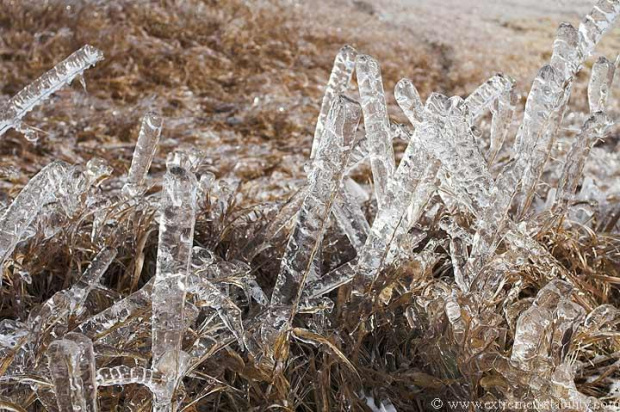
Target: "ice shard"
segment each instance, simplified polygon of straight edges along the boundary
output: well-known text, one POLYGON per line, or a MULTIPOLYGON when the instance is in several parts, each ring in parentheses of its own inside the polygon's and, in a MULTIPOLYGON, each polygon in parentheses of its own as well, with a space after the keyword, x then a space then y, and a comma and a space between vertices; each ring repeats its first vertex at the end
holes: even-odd
POLYGON ((179 166, 171 166, 164 177, 163 189, 160 205, 160 219, 156 274, 152 292, 152 340, 153 368, 166 374, 169 383, 161 396, 154 399, 159 411, 170 407, 175 382, 182 365, 181 342, 186 326, 184 319, 184 313, 187 277, 190 269, 196 209, 197 181, 194 174, 179 166))
POLYGON ((474 120, 481 116, 485 111, 491 108, 493 103, 499 99, 500 97, 514 88, 514 80, 502 74, 496 74, 480 86, 464 100, 470 111, 471 120, 474 120))
POLYGON ((98 286, 101 278, 115 258, 117 254, 116 249, 109 247, 105 247, 95 256, 90 264, 76 283, 70 288, 69 293, 71 299, 70 304, 70 312, 79 314, 84 311, 83 306, 90 292, 98 286))
POLYGON ((598 140, 603 138, 612 123, 607 115, 602 112, 597 112, 588 118, 580 131, 565 158, 561 175, 558 183, 554 208, 554 214, 556 218, 564 214, 575 193, 582 176, 585 163, 591 149, 598 140))
POLYGON ((355 65, 357 54, 356 50, 348 45, 344 45, 339 51, 335 59, 322 102, 315 130, 310 159, 314 159, 319 148, 321 139, 323 135, 329 111, 334 101, 339 96, 345 93, 350 83, 355 65))
POLYGON ((581 22, 579 28, 579 40, 580 50, 585 59, 591 55, 595 47, 602 37, 613 25, 620 14, 620 2, 617 0, 599 0, 588 15, 581 22))
POLYGON ((309 278, 311 266, 320 244, 333 203, 341 184, 343 171, 350 149, 350 141, 344 140, 352 137, 360 118, 359 104, 341 95, 331 107, 327 121, 324 135, 314 161, 315 166, 308 177, 309 188, 300 210, 293 230, 289 238, 271 300, 271 306, 291 304, 295 301, 303 289, 306 282, 315 280, 309 278))
POLYGON ((605 110, 607 101, 610 94, 615 72, 615 64, 603 56, 602 56, 593 64, 590 80, 588 87, 588 97, 590 112, 593 113, 605 110))
POLYGON ((123 365, 118 366, 101 368, 96 370, 96 381, 98 386, 126 385, 133 384, 139 384, 147 386, 149 388, 155 388, 164 384, 165 383, 164 376, 160 373, 154 371, 143 367, 130 367, 123 365))
POLYGON ((147 113, 144 117, 142 121, 130 169, 128 173, 127 180, 123 188, 123 192, 129 196, 134 196, 144 191, 146 177, 154 156, 161 132, 163 123, 163 119, 154 113, 147 113))
MULTIPOLYGON (((39 173, 32 178, 15 199, 11 205, 0 218, 0 268, 12 253, 18 243, 22 238, 28 227, 32 223, 43 206, 55 199, 56 190, 63 182, 70 167, 67 163, 60 161, 56 161, 43 168, 39 173)), ((0 274, 0 286, 2 281, 0 274)))
POLYGON ((58 407, 61 412, 85 411, 96 412, 98 408, 96 394, 96 389, 94 355, 91 340, 79 334, 67 334, 64 339, 54 341, 47 350, 48 360, 58 407))
POLYGON ((9 100, 6 106, 0 112, 0 137, 9 129, 18 127, 21 123, 22 118, 37 105, 41 103, 52 94, 71 82, 75 78, 83 73, 84 71, 103 59, 103 55, 101 51, 89 45, 85 45, 56 66, 23 89, 19 93, 9 100))
POLYGON ((373 176, 375 196, 380 210, 387 206, 387 189, 388 181, 395 171, 395 163, 387 108, 379 64, 375 59, 366 55, 359 55, 356 61, 356 71, 366 133, 368 141, 370 162, 373 176))

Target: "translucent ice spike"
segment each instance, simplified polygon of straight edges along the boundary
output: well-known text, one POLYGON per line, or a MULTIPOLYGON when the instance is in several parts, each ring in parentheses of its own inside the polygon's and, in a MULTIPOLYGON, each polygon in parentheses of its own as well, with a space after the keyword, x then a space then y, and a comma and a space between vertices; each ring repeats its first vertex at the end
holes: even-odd
POLYGON ((356 61, 357 80, 360 94, 366 134, 368 140, 370 161, 373 177, 375 194, 377 199, 379 210, 384 209, 387 205, 387 184, 395 169, 395 163, 392 143, 390 136, 390 127, 379 63, 371 57, 366 55, 359 55, 356 61))
POLYGON ((82 333, 94 340, 100 339, 116 327, 123 324, 136 315, 142 313, 150 308, 150 301, 154 280, 154 278, 139 290, 119 301, 110 307, 84 321, 77 327, 77 331, 82 333))
POLYGON ((556 202, 554 206, 555 211, 554 215, 559 216, 564 215, 571 200, 581 179, 585 163, 591 149, 597 140, 602 139, 612 123, 607 115, 602 112, 597 112, 589 117, 586 121, 580 132, 576 137, 565 159, 561 176, 559 180, 556 195, 556 202))
POLYGON ((159 138, 161 133, 163 122, 162 118, 153 113, 147 113, 143 118, 130 169, 128 173, 127 181, 123 188, 123 192, 129 196, 134 196, 144 191, 145 181, 146 177, 154 156, 159 138))
POLYGON ((98 411, 96 372, 95 356, 92 341, 88 338, 80 333, 70 332, 65 335, 64 339, 75 343, 79 349, 79 353, 77 357, 77 369, 73 371, 81 380, 86 408, 86 412, 94 412, 98 411))
POLYGON ((423 122, 424 111, 424 107, 418 92, 411 80, 406 78, 403 78, 396 84, 394 93, 397 103, 412 125, 416 125, 423 122))
MULTIPOLYGON (((152 341, 153 369, 170 374, 180 370, 181 360, 181 340, 186 327, 184 313, 187 277, 189 272, 193 241, 196 208, 197 182, 195 175, 178 166, 173 166, 167 172, 164 178, 160 207, 159 239, 155 280, 152 292, 152 341)), ((168 386, 161 398, 154 402, 164 409, 171 403, 173 387, 168 386)), ((167 377, 169 381, 176 381, 177 375, 167 377)))
POLYGON ((511 90, 514 86, 514 80, 502 74, 496 74, 480 86, 465 99, 465 101, 470 111, 470 116, 473 121, 483 114, 486 110, 490 108, 493 102, 500 98, 500 96, 511 90))
POLYGON ((340 191, 333 204, 332 212, 347 237, 353 246, 357 251, 361 250, 367 238, 370 228, 367 220, 363 213, 357 200, 349 191, 345 185, 342 185, 340 191))
POLYGON ((90 45, 86 45, 58 64, 54 68, 47 72, 10 99, 7 105, 0 113, 0 136, 10 129, 19 126, 23 117, 37 105, 41 103, 52 94, 71 82, 75 77, 80 75, 87 69, 103 59, 103 53, 90 45))
POLYGON ((341 184, 343 171, 350 149, 349 142, 345 140, 353 135, 359 121, 361 112, 359 104, 341 95, 331 107, 324 134, 315 159, 313 168, 308 178, 309 185, 307 194, 297 216, 297 220, 289 238, 271 300, 271 305, 275 306, 293 303, 303 288, 308 279, 313 260, 316 254, 326 227, 326 223, 335 197, 341 184))
POLYGON ((345 93, 350 83, 355 65, 355 61, 357 54, 356 50, 348 45, 344 45, 339 51, 335 59, 325 92, 316 126, 310 159, 312 160, 315 158, 321 139, 323 135, 328 114, 334 100, 340 95, 345 93))
POLYGON ((538 142, 539 138, 547 124, 553 111, 558 105, 564 93, 563 85, 565 76, 551 65, 546 65, 540 69, 534 81, 526 102, 524 117, 518 132, 515 150, 522 157, 531 152, 538 142))
MULTIPOLYGON (((33 221, 43 206, 53 200, 58 187, 63 184, 67 171, 71 168, 68 164, 61 161, 56 161, 43 168, 39 173, 32 178, 15 199, 11 205, 0 218, 0 268, 4 262, 12 253, 17 244, 23 236, 28 227, 33 221)), ((0 286, 2 281, 0 274, 0 286)))
POLYGON ((48 360, 58 407, 61 412, 85 411, 94 412, 98 410, 97 404, 95 374, 94 369, 94 355, 91 342, 81 334, 69 334, 68 339, 57 340, 51 343, 47 351, 48 360))
POLYGON ((584 58, 579 48, 579 31, 569 23, 562 23, 559 27, 553 45, 553 53, 549 64, 561 73, 564 79, 568 79, 574 75, 580 68, 584 58))
POLYGON ((581 52, 585 59, 592 54, 596 45, 604 34, 611 28, 620 13, 620 1, 616 0, 599 0, 592 10, 582 21, 579 26, 579 40, 581 52))
POLYGON ((490 138, 490 144, 489 151, 487 155, 487 161, 489 165, 493 164, 504 143, 513 120, 517 101, 517 97, 514 87, 500 95, 496 102, 491 105, 492 118, 490 138))
POLYGON ((69 289, 70 301, 70 312, 79 314, 84 311, 83 305, 87 298, 89 293, 98 285, 102 276, 107 270, 109 266, 117 255, 116 249, 106 247, 98 253, 84 272, 79 280, 69 289))
POLYGON ((605 110, 606 104, 610 93, 615 71, 615 64, 602 55, 593 65, 590 80, 588 87, 588 97, 590 112, 592 113, 605 110))

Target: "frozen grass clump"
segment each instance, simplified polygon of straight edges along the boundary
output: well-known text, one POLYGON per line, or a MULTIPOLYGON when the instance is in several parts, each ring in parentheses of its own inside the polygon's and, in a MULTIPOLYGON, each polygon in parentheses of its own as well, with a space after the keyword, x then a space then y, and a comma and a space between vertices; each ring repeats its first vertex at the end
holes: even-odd
MULTIPOLYGON (((44 167, 13 197, 0 216, 0 263, 2 314, 0 325, 0 406, 14 410, 158 410, 361 410, 429 410, 432 400, 570 403, 572 410, 596 410, 617 394, 620 261, 618 160, 614 141, 607 136, 614 124, 613 85, 616 65, 603 56, 594 63, 584 97, 586 112, 569 104, 581 70, 620 13, 618 0, 600 0, 577 28, 565 23, 559 28, 549 62, 538 71, 521 112, 517 109, 516 92, 521 86, 505 73, 493 76, 465 98, 418 91, 413 80, 383 77, 379 60, 345 45, 336 56, 315 124, 307 124, 306 114, 289 118, 291 130, 278 121, 279 108, 256 97, 251 107, 231 108, 241 116, 224 127, 201 128, 199 112, 217 116, 224 106, 203 107, 206 101, 189 88, 174 88, 185 108, 174 108, 172 96, 145 98, 139 132, 127 132, 136 142, 130 169, 109 152, 134 145, 116 142, 86 150, 60 126, 41 139, 43 145, 66 138, 64 153, 44 167), (307 161, 270 152, 269 146, 244 142, 244 150, 234 150, 234 126, 256 114, 254 106, 265 112, 254 130, 279 130, 278 143, 314 134, 307 161), (392 106, 399 107, 403 124, 388 115, 392 106), (394 99, 385 90, 394 83, 394 99)), ((106 108, 104 98, 71 91, 73 102, 59 96, 61 87, 94 63, 94 84, 103 84, 102 73, 122 72, 96 49, 87 45, 15 96, 32 96, 31 103, 51 96, 62 114, 101 109, 97 116, 123 116, 106 108)), ((183 55, 186 63, 239 46, 272 44, 228 39, 230 27, 261 22, 275 5, 265 2, 253 12, 231 1, 221 12, 244 17, 223 26, 199 26, 188 16, 187 29, 195 33, 225 31, 221 43, 183 55)), ((181 28, 155 7, 143 12, 126 5, 124 10, 158 22, 152 48, 181 28)), ((258 74, 257 62, 220 59, 226 68, 211 67, 213 78, 232 68, 235 76, 258 74)), ((30 120, 12 98, 0 116, 8 130, 30 120)), ((287 60, 286 52, 298 46, 278 44, 268 65, 287 60)), ((23 137, 10 130, 0 140, 7 148, 23 137)), ((87 134, 101 126, 94 119, 78 119, 87 134)), ((232 77, 218 86, 237 87, 242 78, 232 77)), ((197 15, 215 13, 205 5, 196 7, 197 15)), ((147 48, 138 60, 160 57, 147 48)), ((220 96, 233 102, 239 95, 232 90, 220 96)), ((162 91, 139 84, 137 93, 162 91)), ((160 83, 181 81, 170 75, 160 83)))

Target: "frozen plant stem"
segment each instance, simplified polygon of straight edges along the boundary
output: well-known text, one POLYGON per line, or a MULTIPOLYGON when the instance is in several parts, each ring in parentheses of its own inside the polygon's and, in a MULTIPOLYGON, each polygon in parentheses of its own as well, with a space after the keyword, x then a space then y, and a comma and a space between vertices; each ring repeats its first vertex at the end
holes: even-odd
POLYGON ((96 412, 97 408, 94 354, 91 340, 82 335, 75 333, 68 333, 64 339, 53 341, 47 351, 48 360, 56 395, 57 403, 60 412, 71 412, 75 411, 96 412))
MULTIPOLYGON (((42 169, 39 173, 32 178, 15 199, 0 219, 0 268, 13 252, 17 244, 21 239, 29 225, 32 223, 43 206, 54 200, 56 195, 60 192, 60 188, 70 167, 67 163, 60 161, 55 161, 42 169)), ((2 277, 0 273, 0 287, 2 283, 2 277)))
POLYGON ((357 78, 369 150, 369 154, 374 183, 374 188, 379 210, 385 209, 387 205, 387 190, 388 182, 395 170, 395 163, 385 96, 379 64, 375 59, 366 55, 361 55, 357 57, 356 66, 357 78))
POLYGON ((333 102, 340 95, 345 93, 350 83, 355 65, 357 53, 355 49, 349 45, 345 45, 339 51, 335 59, 333 66, 324 95, 315 130, 311 153, 310 157, 311 161, 315 158, 317 152, 323 135, 328 114, 333 102))
POLYGON ((192 250, 196 208, 197 181, 195 176, 184 168, 172 165, 164 177, 160 209, 159 239, 155 280, 152 293, 152 339, 153 369, 164 374, 166 378, 166 385, 154 400, 154 411, 172 411, 172 398, 181 365, 181 341, 185 329, 184 312, 187 278, 189 271, 192 250))
POLYGON ((159 138, 161 133, 163 122, 162 118, 153 113, 147 113, 142 120, 141 126, 130 169, 128 173, 127 181, 123 188, 123 192, 129 196, 135 196, 144 191, 145 185, 146 177, 154 156, 159 138))
POLYGON ((350 142, 359 122, 361 112, 359 104, 341 95, 333 104, 330 110, 325 129, 312 170, 308 178, 309 186, 308 191, 297 217, 294 228, 289 238, 271 300, 271 306, 294 304, 292 311, 296 311, 295 303, 306 282, 316 280, 309 279, 311 266, 320 244, 334 199, 341 185, 343 169, 350 151, 350 142))
POLYGON ((9 100, 7 106, 0 111, 0 137, 9 129, 19 127, 23 117, 37 105, 41 103, 52 94, 71 82, 77 76, 81 75, 84 71, 103 59, 103 53, 90 45, 86 45, 72 54, 70 56, 23 89, 19 93, 9 100))

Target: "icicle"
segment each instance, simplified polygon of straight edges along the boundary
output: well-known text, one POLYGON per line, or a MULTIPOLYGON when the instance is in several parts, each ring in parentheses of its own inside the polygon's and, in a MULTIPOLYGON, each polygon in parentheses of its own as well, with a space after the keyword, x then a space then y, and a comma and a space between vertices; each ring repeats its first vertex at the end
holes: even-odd
POLYGON ((153 369, 167 373, 167 380, 172 383, 167 385, 161 396, 155 399, 156 406, 164 411, 170 405, 178 372, 181 370, 181 341, 185 328, 184 315, 186 280, 189 270, 192 250, 196 208, 197 182, 194 175, 181 167, 172 165, 164 177, 163 190, 160 207, 160 219, 156 274, 152 294, 152 341, 153 369))
POLYGON ((341 183, 342 173, 350 148, 349 143, 346 139, 350 139, 359 122, 360 114, 359 104, 341 95, 332 105, 323 137, 315 159, 315 166, 308 178, 309 184, 308 192, 299 212, 295 226, 290 236, 282 262, 282 266, 271 299, 271 305, 274 306, 292 303, 304 287, 307 280, 312 281, 316 279, 308 279, 310 268, 326 227, 325 223, 329 215, 333 202, 341 183))
POLYGON ((375 193, 380 211, 387 206, 387 187, 388 181, 394 173, 395 167, 394 153, 390 136, 390 127, 380 70, 378 62, 369 56, 359 55, 356 61, 356 70, 366 133, 368 141, 371 167, 373 175, 375 193))
POLYGON ((617 0, 599 0, 592 10, 581 22, 579 28, 579 40, 580 50, 585 59, 591 55, 595 47, 602 37, 612 26, 620 13, 620 2, 617 0))
POLYGON ((579 34, 578 30, 568 23, 562 23, 559 27, 553 45, 553 52, 550 61, 550 65, 556 69, 562 75, 564 79, 569 79, 580 70, 584 58, 579 49, 579 34))
POLYGON ((492 104, 500 98, 504 94, 514 88, 514 80, 502 74, 496 74, 480 86, 464 100, 470 111, 471 120, 473 121, 480 117, 486 110, 491 108, 492 104))
POLYGON ((89 294, 99 283, 102 276, 107 270, 109 266, 117 255, 117 250, 107 247, 99 252, 94 258, 79 280, 69 290, 70 300, 70 309, 72 313, 80 314, 85 310, 83 306, 89 294))
POLYGON ((130 367, 122 365, 120 366, 99 368, 96 372, 96 380, 98 386, 126 385, 133 384, 139 384, 144 385, 150 388, 155 388, 164 384, 165 384, 164 376, 160 373, 141 367, 130 367))
POLYGON ((61 412, 85 411, 94 412, 98 410, 97 404, 95 375, 94 368, 94 356, 92 344, 89 339, 80 334, 70 333, 63 339, 52 342, 47 351, 49 362, 49 367, 54 385, 58 407, 61 412))
POLYGON ((110 307, 86 320, 81 323, 76 329, 95 341, 103 337, 113 329, 126 322, 131 318, 149 309, 151 304, 150 299, 153 287, 154 279, 150 281, 139 290, 119 301, 110 307))
POLYGON ((394 93, 397 103, 412 125, 416 126, 424 121, 424 108, 418 92, 411 80, 406 78, 403 78, 396 84, 394 93))
POLYGON ((551 354, 554 359, 556 366, 564 362, 570 348, 573 336, 577 331, 577 329, 585 317, 585 311, 583 307, 573 302, 566 298, 562 298, 556 308, 554 316, 554 327, 551 345, 551 354))
POLYGON ((352 194, 348 190, 345 184, 341 185, 339 194, 336 198, 333 205, 332 211, 343 231, 353 246, 357 251, 361 250, 367 238, 370 228, 368 222, 361 209, 359 204, 352 194))
POLYGON ((23 117, 37 105, 41 103, 52 94, 71 82, 76 76, 81 75, 84 71, 103 59, 103 53, 90 45, 86 45, 72 54, 66 59, 47 72, 22 90, 9 101, 7 105, 0 114, 0 137, 11 128, 18 127, 23 117))
POLYGON ((492 118, 490 138, 490 145, 487 157, 488 164, 491 165, 495 162, 496 158, 504 143, 512 123, 516 107, 517 97, 513 86, 511 89, 501 94, 495 103, 491 107, 492 118))
POLYGON ((602 55, 593 66, 592 69, 590 81, 588 87, 588 97, 590 112, 592 113, 604 110, 610 93, 615 71, 615 65, 602 55))
POLYGON ((163 122, 162 118, 153 113, 147 113, 142 120, 141 126, 138 137, 130 169, 128 173, 127 181, 123 187, 123 192, 128 196, 132 197, 136 196, 145 190, 145 183, 146 177, 154 156, 159 138, 161 133, 163 122))
POLYGON ((612 123, 606 114, 599 112, 589 117, 586 121, 580 132, 576 137, 574 142, 566 157, 556 193, 556 202, 554 206, 554 217, 561 217, 566 211, 568 206, 574 195, 582 176, 585 163, 591 149, 598 140, 603 138, 612 123))
POLYGON ((320 145, 320 141, 323 135, 329 111, 334 101, 340 95, 345 93, 350 83, 355 65, 355 61, 357 54, 356 50, 350 46, 346 45, 339 50, 335 59, 331 74, 327 84, 315 130, 310 159, 312 160, 315 158, 320 145))
MULTIPOLYGON (((41 209, 44 205, 54 200, 57 189, 62 183, 70 167, 67 163, 56 161, 43 168, 37 175, 32 178, 15 199, 11 205, 0 218, 0 268, 13 252, 17 244, 23 236, 29 226, 34 220, 41 209)), ((2 277, 0 274, 0 286, 2 282, 2 277)))
POLYGON ((97 389, 95 366, 95 357, 92 340, 79 333, 71 332, 64 335, 64 339, 68 340, 76 344, 79 349, 79 353, 77 357, 76 369, 74 371, 81 381, 81 385, 83 389, 83 394, 86 406, 85 412, 95 412, 98 410, 97 389))

